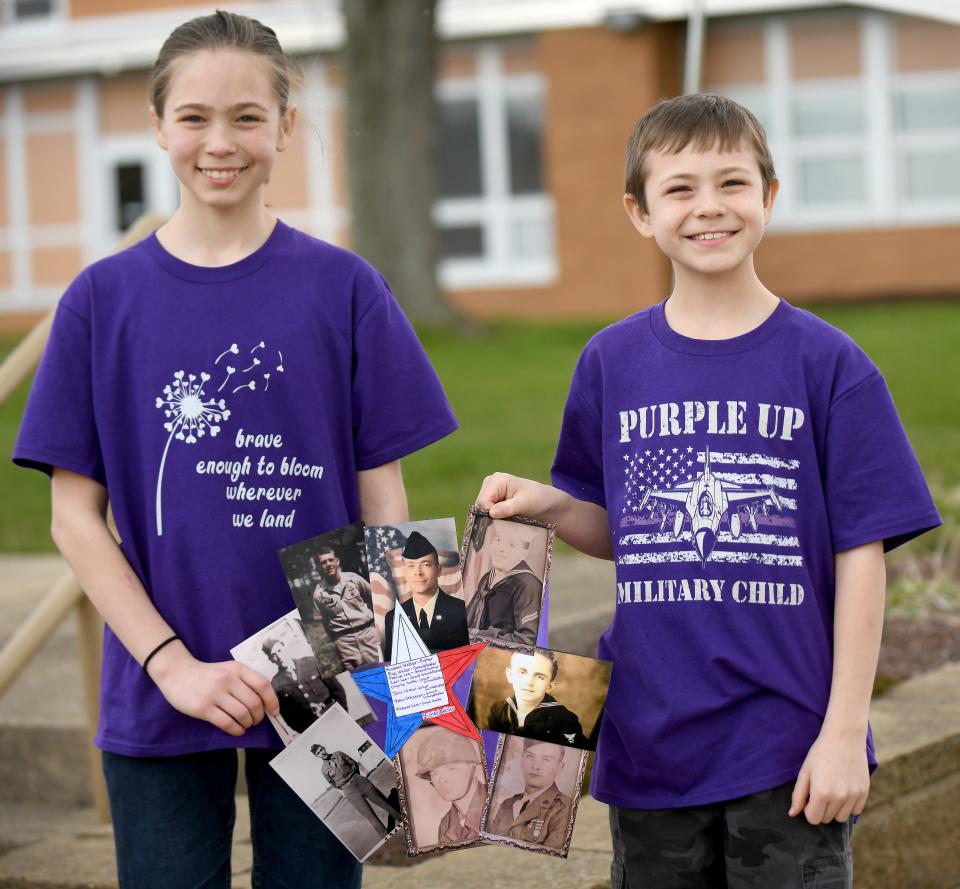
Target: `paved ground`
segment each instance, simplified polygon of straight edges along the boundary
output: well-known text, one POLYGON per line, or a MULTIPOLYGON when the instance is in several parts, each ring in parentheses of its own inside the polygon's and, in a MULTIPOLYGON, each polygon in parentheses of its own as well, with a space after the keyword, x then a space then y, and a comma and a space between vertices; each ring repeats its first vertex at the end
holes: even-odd
MULTIPOLYGON (((40 794, 20 794, 35 797, 31 802, 0 802, 0 889, 63 889, 67 887, 116 888, 111 828, 99 824, 92 809, 36 804, 40 794)), ((419 889, 450 886, 495 888, 517 885, 519 872, 526 883, 550 885, 552 889, 588 889, 608 882, 610 844, 605 807, 584 797, 568 861, 497 847, 484 847, 429 857, 407 866, 367 865, 363 885, 369 889, 390 889, 407 885, 415 874, 419 889)), ((18 772, 29 772, 28 760, 40 739, 50 739, 63 732, 79 733, 83 727, 83 699, 78 667, 76 620, 71 614, 0 701, 0 745, 5 751, 7 770, 0 775, 4 782, 16 782, 18 772)), ((551 645, 561 650, 595 656, 597 639, 614 611, 612 564, 556 553, 551 574, 551 645)), ((64 567, 58 557, 0 557, 0 645, 9 638, 64 567)), ((235 886, 249 886, 250 851, 248 826, 241 797, 234 849, 235 886)), ((0 789, 0 801, 16 797, 0 789)))

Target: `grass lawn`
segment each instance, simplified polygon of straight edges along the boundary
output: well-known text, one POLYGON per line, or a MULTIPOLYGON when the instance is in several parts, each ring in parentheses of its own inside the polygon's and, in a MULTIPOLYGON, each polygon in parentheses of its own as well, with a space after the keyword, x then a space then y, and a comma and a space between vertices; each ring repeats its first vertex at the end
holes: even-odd
MULTIPOLYGON (((500 323, 477 335, 452 337, 427 330, 421 335, 463 426, 454 436, 403 462, 413 518, 455 515, 459 528, 485 474, 500 469, 546 481, 567 387, 578 353, 590 335, 604 325, 599 322, 558 324, 500 323)), ((854 336, 885 373, 909 435, 943 507, 960 515, 955 489, 960 483, 960 391, 955 383, 960 373, 960 356, 956 348, 960 319, 960 302, 945 303, 887 304, 817 308, 817 313, 854 336)), ((48 481, 38 473, 19 470, 8 462, 27 390, 23 388, 0 408, 0 491, 0 551, 40 551, 52 549, 49 539, 48 481)), ((0 339, 0 354, 6 354, 15 341, 0 339)))

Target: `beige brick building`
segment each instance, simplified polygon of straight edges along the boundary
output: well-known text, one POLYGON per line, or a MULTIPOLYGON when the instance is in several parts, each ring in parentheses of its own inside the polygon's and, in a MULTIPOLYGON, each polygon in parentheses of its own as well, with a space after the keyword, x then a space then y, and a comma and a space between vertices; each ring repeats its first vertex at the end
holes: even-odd
MULTIPOLYGON (((621 208, 623 144, 635 119, 657 99, 681 93, 688 2, 655 0, 629 8, 596 0, 441 0, 442 66, 437 91, 441 112, 440 198, 434 211, 442 233, 441 279, 455 301, 474 315, 622 315, 663 297, 670 286, 669 264, 629 226, 621 208)), ((702 87, 742 100, 758 114, 767 129, 782 185, 773 223, 758 255, 759 271, 770 288, 796 301, 954 295, 960 288, 960 7, 946 0, 843 5, 823 2, 710 0, 702 59, 702 87)), ((174 211, 178 186, 151 134, 146 107, 146 72, 167 32, 189 16, 210 11, 208 4, 154 0, 0 0, 0 328, 24 327, 52 304, 79 269, 108 250, 122 229, 144 210, 174 211)), ((263 19, 304 66, 300 133, 276 169, 268 200, 281 218, 320 237, 349 246, 350 218, 343 147, 342 26, 333 0, 275 0, 227 7, 263 19)))

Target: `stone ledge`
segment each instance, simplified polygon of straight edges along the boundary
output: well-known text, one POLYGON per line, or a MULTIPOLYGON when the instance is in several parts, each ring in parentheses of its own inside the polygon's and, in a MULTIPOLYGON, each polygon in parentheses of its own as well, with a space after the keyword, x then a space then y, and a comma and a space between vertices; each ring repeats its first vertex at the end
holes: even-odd
POLYGON ((873 777, 867 809, 854 831, 855 885, 860 889, 938 889, 960 885, 960 694, 960 663, 954 663, 896 686, 871 706, 871 720, 880 755, 880 766, 873 777))

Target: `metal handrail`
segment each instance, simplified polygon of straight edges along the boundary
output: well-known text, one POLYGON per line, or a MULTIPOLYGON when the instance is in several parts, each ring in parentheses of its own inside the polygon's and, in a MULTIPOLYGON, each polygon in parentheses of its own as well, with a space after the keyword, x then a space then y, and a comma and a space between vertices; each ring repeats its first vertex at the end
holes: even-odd
MULTIPOLYGON (((72 570, 68 569, 59 577, 0 651, 0 698, 57 629, 73 608, 77 608, 78 636, 88 729, 88 749, 95 806, 100 820, 106 824, 110 819, 106 790, 100 765, 100 755, 93 742, 99 718, 99 694, 103 625, 103 621, 83 591, 72 570)), ((4 402, 31 373, 39 361, 49 336, 55 310, 50 310, 32 329, 0 365, 0 405, 4 402)), ((161 225, 167 218, 159 214, 149 213, 141 216, 126 231, 113 252, 118 252, 141 240, 161 225)), ((111 518, 109 523, 115 534, 111 518)))

